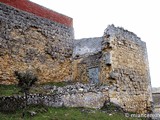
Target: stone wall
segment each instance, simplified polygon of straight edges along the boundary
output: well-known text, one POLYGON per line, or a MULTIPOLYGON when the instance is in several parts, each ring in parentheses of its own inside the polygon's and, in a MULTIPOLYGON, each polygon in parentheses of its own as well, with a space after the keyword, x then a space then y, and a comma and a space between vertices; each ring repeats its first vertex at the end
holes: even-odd
MULTIPOLYGON (((101 109, 99 108, 103 107, 106 101, 109 101, 108 92, 108 88, 107 86, 99 85, 99 86, 92 84, 82 84, 78 83, 74 85, 69 85, 64 87, 48 86, 44 86, 43 90, 44 89, 48 89, 50 93, 48 94, 32 94, 28 95, 28 104, 40 105, 44 105, 54 107, 64 107, 62 106, 69 107, 79 107, 96 108, 101 109)), ((7 97, 0 97, 0 111, 13 111, 19 108, 22 108, 24 104, 25 97, 21 96, 9 96, 7 97)))
POLYGON ((160 93, 152 93, 153 98, 154 112, 156 113, 160 113, 160 93))
POLYGON ((72 59, 72 43, 74 36, 72 27, 68 27, 62 24, 43 18, 37 16, 33 14, 25 12, 15 8, 9 6, 2 3, 0 3, 0 10, 1 8, 0 17, 0 84, 11 84, 16 83, 15 77, 14 75, 14 71, 22 71, 31 70, 37 74, 40 83, 44 82, 48 82, 65 81, 71 80, 72 75, 72 65, 71 67, 72 59))
POLYGON ((102 37, 97 37, 93 38, 86 38, 75 40, 74 41, 73 56, 73 58, 78 58, 86 56, 92 55, 101 51, 101 47, 102 37))
POLYGON ((153 104, 154 106, 154 112, 156 113, 160 113, 160 88, 152 88, 153 104))
MULTIPOLYGON (((39 80, 38 83, 48 82, 73 81, 86 82, 99 84, 100 83, 106 84, 109 88, 109 97, 111 101, 121 106, 126 111, 141 113, 146 113, 152 111, 152 102, 151 87, 147 54, 146 45, 142 40, 133 33, 113 25, 108 26, 102 37, 90 38, 86 38, 73 41, 74 37, 73 29, 71 24, 62 24, 59 20, 59 22, 52 20, 36 16, 38 14, 33 14, 11 7, 0 2, 1 13, 0 11, 0 84, 11 84, 16 83, 14 72, 17 71, 25 71, 29 70, 35 73, 39 80)), ((101 101, 102 94, 97 93, 95 94, 89 92, 82 96, 81 94, 71 95, 67 94, 65 97, 66 104, 64 101, 65 106, 83 106, 83 101, 88 102, 85 106, 90 106, 101 101), (91 102, 93 97, 97 98, 97 102, 91 102), (70 101, 70 99, 74 99, 74 101, 70 101)), ((55 100, 50 103, 56 104, 55 100)), ((54 99, 53 95, 49 100, 54 99)), ((40 99, 35 96, 35 98, 40 99)))
POLYGON ((1 2, 14 7, 27 12, 32 13, 38 16, 49 19, 50 20, 58 23, 63 24, 69 27, 73 27, 73 19, 69 17, 62 14, 58 13, 55 11, 51 10, 39 5, 28 0, 0 0, 0 2, 1 2))
POLYGON ((152 102, 151 87, 149 72, 148 60, 147 56, 146 45, 142 40, 133 33, 123 29, 124 28, 118 28, 113 25, 109 26, 108 26, 104 33, 104 39, 102 43, 102 52, 105 63, 104 72, 106 68, 107 69, 105 73, 109 73, 104 77, 102 77, 103 81, 109 81, 111 87, 110 92, 111 101, 118 103, 119 105, 128 111, 141 113, 151 111, 152 102))
MULTIPOLYGON (((96 68, 98 69, 96 70, 99 71, 98 66, 100 65, 101 51, 101 43, 103 39, 102 37, 96 37, 94 38, 85 38, 77 40, 74 41, 73 56, 73 80, 75 80, 81 82, 85 82, 94 83, 94 81, 92 81, 89 75, 89 72, 96 68)), ((97 83, 99 80, 100 79, 97 79, 97 83)), ((95 72, 97 72, 96 71, 92 71, 95 72)), ((99 76, 98 73, 97 76, 99 76)))
POLYGON ((151 87, 149 71, 147 52, 146 48, 146 44, 138 37, 133 33, 118 27, 114 27, 114 24, 107 27, 104 33, 104 36, 100 38, 94 38, 82 39, 75 42, 74 48, 74 52, 73 57, 74 57, 73 66, 73 77, 74 79, 82 82, 101 83, 105 84, 109 86, 109 95, 111 102, 118 104, 127 111, 133 112, 144 113, 152 111, 152 102, 151 87))

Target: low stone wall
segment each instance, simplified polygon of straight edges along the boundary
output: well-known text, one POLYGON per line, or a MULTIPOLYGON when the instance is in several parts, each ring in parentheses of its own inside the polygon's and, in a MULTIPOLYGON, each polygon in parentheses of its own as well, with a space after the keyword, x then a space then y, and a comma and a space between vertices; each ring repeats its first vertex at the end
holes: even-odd
MULTIPOLYGON (((108 87, 106 86, 97 86, 93 84, 80 84, 78 83, 74 85, 70 85, 63 87, 49 86, 45 86, 44 89, 48 89, 52 92, 49 94, 32 94, 28 95, 28 103, 29 105, 33 104, 34 105, 42 105, 54 107, 60 107, 64 106, 69 107, 78 107, 97 108, 102 108, 105 103, 105 102, 109 100, 108 91, 108 87)), ((0 111, 13 111, 19 108, 22 108, 24 104, 25 100, 25 97, 23 96, 10 96, 6 97, 0 97, 0 111)))
POLYGON ((24 97, 20 96, 16 95, 18 96, 10 96, 4 97, 0 97, 0 111, 6 112, 11 111, 11 112, 16 110, 17 109, 23 108, 24 106, 25 100, 24 102, 24 97))
POLYGON ((153 98, 154 110, 155 113, 160 113, 160 93, 152 93, 153 98))

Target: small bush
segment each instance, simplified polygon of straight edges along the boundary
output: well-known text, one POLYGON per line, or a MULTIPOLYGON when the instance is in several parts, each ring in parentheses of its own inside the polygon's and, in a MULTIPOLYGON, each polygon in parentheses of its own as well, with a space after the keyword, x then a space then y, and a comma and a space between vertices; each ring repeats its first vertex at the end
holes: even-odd
POLYGON ((31 71, 21 72, 15 71, 15 75, 18 81, 18 87, 20 87, 22 93, 24 93, 25 97, 25 102, 22 115, 22 118, 24 118, 26 112, 27 104, 28 106, 27 100, 28 102, 28 97, 29 91, 33 84, 35 84, 35 83, 38 79, 37 78, 31 71))
POLYGON ((22 88, 21 89, 21 92, 26 93, 24 92, 29 92, 29 90, 32 86, 32 84, 33 86, 38 79, 37 80, 37 76, 35 76, 35 73, 34 75, 31 71, 21 72, 15 71, 15 75, 18 81, 18 87, 22 88))

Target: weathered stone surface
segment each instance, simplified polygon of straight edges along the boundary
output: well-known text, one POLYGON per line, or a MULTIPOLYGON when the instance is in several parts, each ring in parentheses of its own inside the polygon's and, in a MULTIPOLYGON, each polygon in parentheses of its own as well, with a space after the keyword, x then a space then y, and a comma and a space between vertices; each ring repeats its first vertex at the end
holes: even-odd
POLYGON ((62 98, 64 101, 64 106, 71 107, 80 107, 95 108, 99 108, 103 107, 104 104, 107 99, 108 101, 108 96, 103 93, 99 92, 99 93, 88 92, 88 93, 71 95, 66 95, 62 97, 64 98, 62 98))
POLYGON ((89 70, 93 68, 97 68, 98 70, 97 76, 99 77, 99 72, 100 70, 98 66, 100 65, 100 59, 102 55, 101 53, 96 53, 98 54, 91 55, 78 59, 74 60, 73 63, 73 71, 72 76, 73 74, 73 79, 80 82, 86 82, 95 83, 99 83, 99 79, 95 80, 92 81, 90 77, 89 70))
POLYGON ((74 58, 82 56, 85 56, 92 55, 99 52, 100 50, 101 52, 101 45, 102 37, 98 37, 96 38, 85 38, 77 40, 74 40, 73 56, 74 58))
MULTIPOLYGON (((21 71, 32 70, 38 77, 39 83, 46 82, 74 81, 106 84, 109 88, 108 93, 111 101, 121 106, 124 110, 133 112, 144 113, 150 112, 152 109, 152 100, 151 87, 147 54, 146 45, 139 37, 133 33, 110 24, 106 29, 102 37, 92 38, 87 38, 73 41, 74 37, 72 28, 60 24, 16 9, 0 3, 0 44, 0 84, 11 84, 16 83, 14 71, 21 71)), ((96 104, 100 107, 105 97, 93 87, 92 92, 89 92, 90 86, 85 86, 81 87, 79 86, 69 86, 62 88, 53 87, 52 91, 57 93, 61 96, 52 95, 47 97, 50 99, 43 99, 39 96, 35 98, 48 105, 52 106, 60 106, 65 103, 62 99, 66 98, 65 106, 82 106, 82 101, 86 101, 85 106, 98 108, 92 105, 98 101, 100 102, 96 104), (53 99, 53 102, 45 102, 53 99), (88 99, 95 102, 87 102, 88 99), (71 98, 74 101, 70 101, 71 98), (56 101, 62 101, 57 103, 56 101)), ((35 100, 33 98, 29 100, 35 100)))
POLYGON ((153 104, 154 110, 153 112, 159 114, 160 114, 160 88, 152 88, 153 104))
MULTIPOLYGON (((78 83, 74 85, 70 85, 63 87, 49 86, 45 86, 44 89, 48 89, 51 91, 48 95, 48 93, 44 94, 32 94, 28 95, 28 104, 33 104, 37 105, 39 104, 54 107, 60 107, 64 106, 69 107, 82 107, 95 108, 99 108, 103 107, 104 103, 109 100, 108 91, 108 87, 106 86, 98 86, 94 84, 82 84, 78 83)), ((18 108, 22 108, 24 104, 25 97, 21 96, 11 96, 7 97, 0 97, 0 110, 3 111, 14 110, 18 108)))
POLYGON ((65 81, 71 80, 72 75, 71 74, 72 68, 71 63, 72 51, 73 29, 64 25, 54 22, 44 18, 38 17, 32 14, 16 9, 0 3, 0 10, 1 8, 0 17, 0 73, 0 84, 11 84, 16 83, 15 77, 14 75, 14 71, 23 71, 30 70, 35 71, 39 79, 40 83, 44 82, 48 82, 65 81))
MULTIPOLYGON (((147 56, 146 45, 143 41, 133 33, 118 27, 114 27, 114 25, 109 25, 106 29, 104 33, 102 44, 104 44, 102 54, 111 53, 112 55, 110 59, 112 59, 112 61, 111 66, 108 66, 102 65, 102 69, 107 72, 103 73, 99 73, 102 75, 106 73, 107 73, 106 77, 101 77, 103 82, 107 82, 110 86, 109 92, 111 101, 112 101, 120 105, 124 110, 133 112, 144 113, 151 111, 152 111, 152 103, 151 86, 149 73, 149 69, 147 56)), ((102 61, 102 64, 106 63, 102 61)))
MULTIPOLYGON (((80 81, 90 81, 90 74, 89 70, 93 68, 99 69, 98 78, 100 83, 108 84, 109 88, 109 94, 111 102, 113 102, 119 105, 127 111, 142 113, 144 113, 152 111, 152 104, 151 85, 150 81, 148 61, 147 57, 146 44, 138 37, 133 33, 118 27, 114 27, 114 25, 109 25, 106 29, 102 38, 102 40, 97 39, 96 43, 101 42, 101 46, 95 46, 96 50, 91 55, 92 47, 88 48, 89 50, 84 53, 88 56, 80 56, 79 58, 75 57, 73 63, 75 72, 73 72, 74 78, 80 81), (98 49, 101 50, 102 51, 98 51, 98 49)), ((83 38, 82 40, 79 40, 80 45, 77 44, 78 48, 81 45, 87 45, 83 38)), ((93 40, 93 38, 90 39, 93 40)))

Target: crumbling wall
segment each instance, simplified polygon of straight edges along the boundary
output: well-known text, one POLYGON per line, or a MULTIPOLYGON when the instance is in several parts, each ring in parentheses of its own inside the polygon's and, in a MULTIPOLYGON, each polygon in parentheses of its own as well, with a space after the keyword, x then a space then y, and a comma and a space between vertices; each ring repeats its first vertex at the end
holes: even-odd
MULTIPOLYGON (((112 25, 106 29, 103 37, 95 38, 89 38, 75 41, 73 46, 73 40, 74 38, 72 24, 66 24, 68 25, 58 23, 45 18, 39 17, 33 14, 22 11, 1 3, 0 4, 1 13, 0 11, 0 84, 7 84, 16 83, 14 72, 17 71, 21 71, 32 70, 38 77, 40 83, 45 82, 56 82, 74 80, 81 82, 99 83, 103 83, 109 86, 109 97, 111 101, 120 105, 124 110, 132 112, 145 113, 151 111, 152 100, 150 78, 146 46, 145 42, 142 42, 135 34, 121 28, 117 28, 112 25)), ((66 99, 68 100, 73 97, 70 96, 66 99)))
POLYGON ((123 29, 124 28, 118 28, 111 25, 105 30, 103 43, 102 46, 103 52, 102 50, 104 61, 106 65, 104 69, 108 69, 106 71, 107 74, 106 77, 101 77, 106 79, 106 81, 110 81, 111 84, 109 84, 111 88, 110 91, 110 95, 111 101, 118 103, 122 107, 127 111, 142 113, 151 111, 151 104, 152 100, 151 91, 151 86, 149 72, 148 60, 147 57, 146 44, 139 39, 135 34, 123 29))
POLYGON ((123 28, 114 27, 114 24, 107 27, 104 33, 104 36, 100 38, 94 38, 82 39, 75 42, 73 55, 74 59, 73 63, 73 78, 82 81, 86 81, 91 82, 93 76, 99 80, 92 80, 96 83, 101 83, 106 84, 109 88, 109 95, 111 102, 115 103, 119 105, 127 111, 141 113, 152 112, 152 102, 151 87, 149 71, 148 60, 146 45, 143 41, 133 33, 123 29, 123 28))
POLYGON ((93 55, 101 51, 101 45, 102 37, 97 37, 93 38, 86 38, 75 40, 74 41, 73 56, 73 58, 85 57, 86 56, 93 55))
POLYGON ((31 70, 37 74, 40 83, 43 82, 54 82, 71 80, 72 75, 72 65, 71 67, 72 59, 72 42, 74 37, 73 32, 73 27, 68 27, 62 24, 43 18, 34 15, 14 8, 4 4, 0 2, 0 10, 1 8, 0 17, 0 73, 0 84, 9 84, 17 82, 15 81, 14 71, 22 71, 31 70))
MULTIPOLYGON (((109 101, 108 92, 108 87, 103 85, 99 86, 98 86, 94 84, 84 84, 76 83, 78 84, 63 86, 65 87, 49 86, 44 86, 45 90, 47 89, 48 93, 42 94, 31 94, 27 96, 28 104, 32 104, 37 105, 37 104, 49 106, 54 107, 80 107, 95 108, 99 109, 103 107, 107 100, 108 101, 109 101)), ((13 111, 19 108, 23 108, 25 98, 24 96, 20 96, 17 95, 13 96, 7 96, 9 97, 4 96, 0 96, 0 111, 13 111)))
MULTIPOLYGON (((94 38, 85 38, 77 40, 74 41, 73 56, 73 80, 75 80, 81 82, 86 82, 93 83, 96 81, 92 81, 89 74, 91 69, 97 68, 98 71, 100 71, 100 65, 101 51, 101 47, 102 37, 96 37, 94 38)), ((96 76, 98 77, 100 74, 100 73, 96 76)), ((97 82, 99 81, 98 79, 97 82)))
POLYGON ((154 112, 155 113, 160 113, 160 93, 152 93, 153 98, 154 112))
POLYGON ((160 113, 160 88, 152 88, 153 104, 154 108, 154 113, 160 113))

